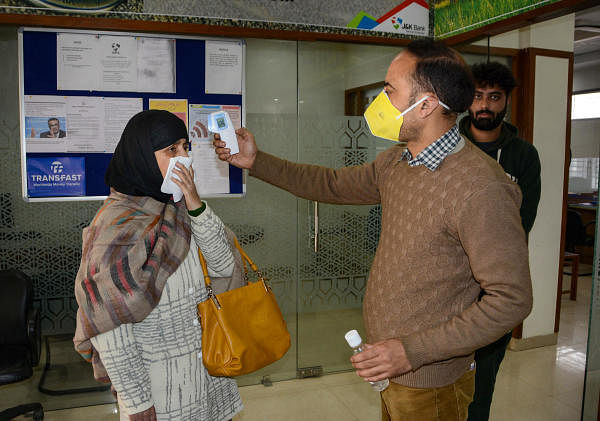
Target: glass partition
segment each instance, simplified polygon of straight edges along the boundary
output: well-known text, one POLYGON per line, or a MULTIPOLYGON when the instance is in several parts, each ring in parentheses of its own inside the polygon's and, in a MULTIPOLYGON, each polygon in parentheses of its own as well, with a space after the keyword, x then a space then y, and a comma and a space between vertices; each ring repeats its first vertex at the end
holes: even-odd
MULTIPOLYGON (((283 359, 257 372, 238 378, 238 384, 242 385, 296 378, 297 332, 296 320, 297 304, 297 239, 298 235, 297 216, 297 199, 289 193, 251 177, 247 177, 247 194, 245 198, 210 200, 210 204, 237 235, 247 236, 245 250, 269 279, 283 313, 292 338, 292 346, 283 359)), ((292 41, 264 40, 251 39, 247 40, 246 106, 247 127, 254 133, 259 149, 296 162, 298 145, 297 116, 297 43, 292 41)))
MULTIPOLYGON (((591 305, 589 315, 588 335, 584 390, 582 421, 595 421, 600 419, 600 227, 598 223, 598 196, 596 195, 595 247, 593 265, 593 277, 591 295, 591 305)), ((600 178, 600 169, 596 181, 600 178)), ((600 186, 596 183, 596 192, 600 186)))
MULTIPOLYGON (((329 205, 298 199, 298 368, 300 376, 351 369, 349 359, 351 352, 343 336, 349 329, 358 329, 364 337, 361 307, 368 275, 378 239, 380 219, 378 207, 366 206, 329 205)), ((400 50, 396 47, 384 47, 322 42, 300 42, 298 48, 298 161, 336 168, 361 164, 373 160, 378 152, 391 146, 391 142, 380 140, 372 136, 362 115, 363 108, 351 116, 347 116, 346 92, 375 85, 373 94, 377 95, 382 87, 388 65, 400 50)))

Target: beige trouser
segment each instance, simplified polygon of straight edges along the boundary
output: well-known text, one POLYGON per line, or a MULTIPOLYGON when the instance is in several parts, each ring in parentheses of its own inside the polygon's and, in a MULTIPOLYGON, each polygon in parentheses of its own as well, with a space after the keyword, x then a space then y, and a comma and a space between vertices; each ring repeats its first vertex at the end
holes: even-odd
POLYGON ((426 389, 412 388, 390 382, 390 386, 381 393, 382 403, 382 421, 466 421, 468 414, 468 407, 473 398, 475 370, 471 370, 466 373, 454 383, 443 387, 426 389))

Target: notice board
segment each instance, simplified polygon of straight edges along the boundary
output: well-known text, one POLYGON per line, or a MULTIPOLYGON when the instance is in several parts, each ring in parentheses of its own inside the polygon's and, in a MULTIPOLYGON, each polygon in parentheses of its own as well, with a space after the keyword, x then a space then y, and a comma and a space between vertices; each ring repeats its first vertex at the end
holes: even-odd
POLYGON ((38 28, 19 28, 19 58, 20 130, 23 198, 28 201, 102 200, 109 194, 109 188, 104 182, 104 175, 125 124, 137 112, 149 109, 167 109, 183 119, 188 128, 197 187, 201 197, 238 197, 245 194, 245 184, 242 170, 218 160, 212 148, 212 135, 207 129, 206 118, 211 111, 227 110, 236 128, 245 125, 245 44, 244 40, 167 35, 38 28))

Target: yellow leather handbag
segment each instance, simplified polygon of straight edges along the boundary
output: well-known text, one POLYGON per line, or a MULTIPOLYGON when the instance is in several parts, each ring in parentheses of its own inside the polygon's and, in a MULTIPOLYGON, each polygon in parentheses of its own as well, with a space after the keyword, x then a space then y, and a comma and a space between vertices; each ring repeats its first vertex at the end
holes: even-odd
POLYGON ((244 265, 244 278, 246 285, 220 294, 213 293, 205 259, 199 249, 199 255, 207 291, 209 295, 208 300, 196 304, 202 329, 202 354, 203 364, 211 375, 232 377, 250 373, 266 366, 280 359, 290 347, 290 336, 273 292, 260 271, 240 246, 235 238, 235 245, 241 254, 244 265), (248 282, 247 262, 256 273, 258 278, 257 282, 248 282))

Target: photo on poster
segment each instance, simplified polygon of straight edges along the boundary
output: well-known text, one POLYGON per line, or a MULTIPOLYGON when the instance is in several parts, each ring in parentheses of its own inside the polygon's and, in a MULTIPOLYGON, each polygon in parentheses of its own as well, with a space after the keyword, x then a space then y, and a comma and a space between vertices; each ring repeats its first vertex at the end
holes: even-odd
POLYGON ((27 177, 27 193, 28 197, 50 197, 73 196, 85 196, 85 157, 36 157, 26 159, 27 177))
POLYGON ((35 139, 59 139, 67 137, 66 126, 67 128, 66 117, 62 116, 51 117, 25 116, 25 130, 28 138, 35 139))
POLYGON ((62 152, 66 152, 72 134, 68 125, 67 97, 63 96, 39 95, 25 95, 24 100, 24 132, 22 135, 25 140, 26 152, 48 152, 53 153, 62 152))

